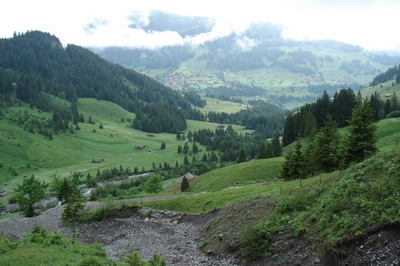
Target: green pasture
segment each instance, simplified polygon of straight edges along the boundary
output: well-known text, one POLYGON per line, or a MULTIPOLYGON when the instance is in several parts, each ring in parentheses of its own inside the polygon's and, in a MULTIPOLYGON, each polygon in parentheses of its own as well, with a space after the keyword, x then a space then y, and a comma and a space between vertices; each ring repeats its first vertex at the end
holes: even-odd
POLYGON ((255 160, 245 163, 235 164, 231 166, 214 170, 203 175, 199 181, 191 188, 191 191, 197 192, 206 191, 216 191, 227 188, 241 186, 258 183, 277 181, 279 180, 279 175, 281 171, 281 165, 283 161, 283 157, 269 159, 255 160))
MULTIPOLYGON (((114 104, 93 99, 79 99, 79 111, 83 113, 86 120, 90 114, 96 125, 85 123, 79 123, 81 130, 75 130, 74 134, 60 132, 54 136, 54 140, 48 140, 43 135, 26 133, 22 127, 6 119, 0 120, 0 147, 2 151, 0 155, 0 187, 10 195, 14 187, 22 182, 22 177, 33 174, 41 180, 48 181, 51 174, 56 173, 61 176, 69 176, 74 172, 82 172, 85 176, 88 172, 95 176, 97 169, 103 170, 121 166, 132 170, 137 166, 140 172, 143 168, 147 171, 152 169, 153 162, 157 166, 166 162, 173 166, 177 160, 179 164, 183 164, 184 154, 177 154, 177 147, 184 144, 183 140, 178 141, 175 134, 161 133, 149 138, 145 132, 133 129, 127 119, 133 119, 134 115, 114 104), (100 163, 91 163, 96 158, 105 159, 100 163), (161 151, 161 145, 164 141, 166 149, 161 151), (136 148, 137 145, 146 146, 144 149, 136 148), (12 170, 16 170, 18 175, 14 176, 12 170), (104 128, 98 129, 101 122, 104 128)), ((270 183, 280 183, 279 178, 280 168, 284 158, 278 158, 252 161, 214 170, 200 177, 191 189, 192 193, 209 191, 219 192, 228 189, 234 191, 232 187, 246 187, 250 185, 270 183)), ((386 151, 396 147, 396 140, 400 127, 400 120, 394 119, 386 119, 377 123, 378 147, 380 151, 386 151)), ((216 123, 187 120, 188 130, 196 130, 207 128, 214 130, 218 127, 216 123)), ((28 110, 29 114, 50 119, 52 114, 42 113, 24 106, 10 108, 9 112, 23 111, 28 110)), ((174 193, 178 185, 173 183, 171 187, 164 189, 164 193, 174 193)), ((233 128, 239 132, 249 132, 241 126, 233 125, 233 128)), ((3 197, 0 202, 5 203, 7 197, 3 197)), ((195 155, 201 160, 202 153, 195 155)), ((178 202, 180 198, 168 200, 178 202)), ((198 144, 199 148, 207 149, 198 144)), ((230 196, 226 193, 228 202, 230 196)))
POLYGON ((388 118, 390 119, 385 119, 378 122, 377 132, 376 132, 378 139, 377 145, 376 145, 380 152, 385 152, 400 147, 400 119, 398 118, 388 118))
POLYGON ((228 101, 222 101, 217 99, 206 97, 202 97, 202 99, 206 101, 207 105, 202 108, 198 108, 199 110, 206 111, 220 112, 231 113, 235 113, 241 110, 242 108, 242 104, 230 102, 228 101))
MULTIPOLYGON (((162 210, 172 210, 185 213, 197 213, 206 212, 225 207, 230 204, 242 200, 247 200, 260 197, 286 197, 296 192, 307 191, 309 187, 322 183, 330 182, 330 180, 337 178, 337 173, 331 173, 302 180, 301 183, 297 180, 286 182, 278 181, 258 183, 254 185, 249 185, 237 187, 228 187, 221 190, 209 192, 198 192, 182 193, 182 196, 178 196, 154 201, 144 202, 143 205, 152 208, 162 210)), ((251 162, 241 163, 247 166, 250 172, 251 170, 251 162)), ((219 179, 214 182, 219 183, 219 179)))
MULTIPOLYGON (((139 131, 132 128, 126 118, 133 118, 134 114, 128 112, 116 105, 108 102, 91 99, 80 99, 79 110, 87 120, 90 114, 96 125, 85 123, 79 123, 80 130, 74 130, 74 134, 61 132, 53 136, 53 140, 46 139, 43 135, 26 133, 22 127, 5 119, 0 121, 0 147, 1 151, 0 156, 0 186, 8 193, 12 192, 12 188, 21 182, 23 176, 29 176, 33 174, 41 180, 48 180, 50 175, 56 173, 61 176, 70 176, 73 172, 90 173, 95 176, 97 169, 103 170, 117 167, 129 168, 133 171, 134 167, 138 167, 141 172, 143 167, 146 171, 152 170, 153 162, 157 166, 166 162, 173 166, 177 162, 183 164, 184 154, 177 154, 177 146, 185 144, 182 140, 178 141, 175 134, 162 133, 149 137, 146 132, 139 131), (92 163, 92 159, 103 158, 105 160, 100 163, 92 163), (15 177, 12 173, 12 168, 19 172, 15 177), (165 150, 161 150, 161 145, 164 141, 166 145, 165 150), (104 129, 98 128, 101 122, 104 129), (137 148, 138 145, 146 148, 137 148)), ((52 114, 40 113, 25 106, 10 109, 10 113, 21 110, 22 113, 26 110, 34 116, 50 118, 52 114)), ((202 153, 195 155, 201 160, 202 153)), ((198 144, 199 148, 207 148, 198 144)))
POLYGON ((381 89, 380 84, 374 86, 370 86, 362 90, 361 93, 364 97, 369 97, 376 92, 380 95, 381 99, 385 100, 385 94, 389 94, 392 95, 395 91, 398 98, 400 95, 400 84, 396 84, 395 80, 392 79, 382 84, 382 88, 381 89), (392 86, 392 81, 394 84, 394 86, 392 86))
MULTIPOLYGON (((218 123, 214 123, 202 121, 188 120, 187 121, 187 131, 191 130, 193 131, 197 131, 201 129, 208 129, 213 130, 217 129, 218 123)), ((239 125, 231 125, 234 130, 238 132, 243 134, 247 132, 254 132, 254 130, 249 130, 244 128, 246 127, 239 125)))

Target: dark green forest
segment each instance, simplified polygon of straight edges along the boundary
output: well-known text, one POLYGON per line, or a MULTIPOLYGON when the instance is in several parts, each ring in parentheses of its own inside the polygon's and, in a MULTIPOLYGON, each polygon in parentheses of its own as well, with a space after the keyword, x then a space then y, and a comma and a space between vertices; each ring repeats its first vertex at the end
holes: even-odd
MULTIPOLYGON (((286 146, 295 141, 298 137, 302 138, 307 137, 318 132, 321 128, 325 126, 325 121, 330 114, 339 128, 348 126, 353 110, 357 105, 360 100, 361 96, 360 92, 355 93, 351 88, 345 89, 344 88, 330 96, 324 91, 323 96, 313 103, 307 104, 291 112, 289 112, 286 118, 282 139, 283 146, 286 146)), ((382 96, 376 92, 366 98, 372 111, 371 117, 375 122, 384 118, 394 116, 399 110, 397 96, 395 92, 390 95, 382 96)), ((381 75, 389 75, 387 73, 391 74, 396 67, 394 68, 389 68, 386 73, 381 75)), ((399 75, 397 75, 396 80, 399 75)))
MULTIPOLYGON (((344 169, 353 163, 358 163, 373 155, 378 151, 376 147, 377 138, 375 134, 377 121, 386 118, 400 117, 400 110, 396 93, 390 94, 385 94, 385 100, 376 91, 368 97, 362 98, 360 91, 356 93, 349 88, 335 92, 332 99, 325 90, 323 96, 314 103, 305 105, 287 115, 281 145, 286 146, 295 142, 292 148, 285 155, 285 161, 282 167, 281 177, 286 180, 301 179, 316 175, 321 173, 344 169), (339 134, 338 128, 348 126, 344 134, 339 134)), ((373 82, 395 79, 400 75, 396 66, 375 77, 373 82)))
POLYGON ((149 129, 153 131, 168 132, 174 133, 178 130, 186 130, 186 119, 195 116, 190 104, 178 93, 146 76, 120 66, 109 63, 87 49, 71 44, 64 48, 57 37, 44 32, 32 31, 24 34, 16 35, 11 39, 0 39, 0 57, 1 85, 1 93, 6 103, 10 103, 10 95, 15 84, 17 98, 45 111, 55 111, 49 97, 53 95, 71 102, 79 103, 79 98, 92 98, 109 101, 117 104, 131 112, 147 112, 151 119, 162 117, 166 122, 159 128, 149 129), (163 103, 162 109, 158 106, 163 103))

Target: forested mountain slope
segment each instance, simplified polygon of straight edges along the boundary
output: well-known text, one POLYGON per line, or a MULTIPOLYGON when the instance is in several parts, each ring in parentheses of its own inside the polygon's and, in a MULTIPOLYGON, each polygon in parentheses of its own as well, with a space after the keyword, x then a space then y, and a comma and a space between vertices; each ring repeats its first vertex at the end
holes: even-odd
POLYGON ((159 132, 165 131, 174 133, 187 127, 185 119, 194 115, 190 104, 178 93, 146 76, 120 66, 108 62, 92 52, 84 48, 70 44, 64 49, 58 38, 47 33, 33 31, 6 39, 0 39, 0 60, 1 84, 0 93, 6 103, 10 101, 10 95, 14 86, 16 86, 17 98, 46 111, 53 110, 48 95, 53 95, 72 102, 78 102, 78 98, 95 98, 116 103, 127 110, 135 113, 139 110, 151 121, 164 120, 164 124, 153 122, 158 126, 153 129, 159 132))

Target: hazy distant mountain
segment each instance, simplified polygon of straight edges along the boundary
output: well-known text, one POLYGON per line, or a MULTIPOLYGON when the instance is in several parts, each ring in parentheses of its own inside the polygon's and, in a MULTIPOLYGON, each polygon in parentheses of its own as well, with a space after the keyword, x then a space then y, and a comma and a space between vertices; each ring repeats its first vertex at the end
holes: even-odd
POLYGON ((284 95, 290 98, 285 102, 291 102, 295 99, 300 102, 308 101, 322 95, 323 90, 334 91, 340 88, 352 86, 357 91, 361 85, 366 86, 378 74, 387 70, 387 68, 400 63, 400 56, 394 56, 374 54, 365 50, 361 47, 331 40, 313 41, 297 41, 281 38, 284 27, 266 22, 253 23, 245 31, 222 30, 215 20, 208 18, 197 18, 181 16, 156 11, 152 12, 145 24, 140 18, 132 18, 132 27, 143 29, 148 32, 168 31, 176 32, 185 39, 185 43, 167 46, 157 49, 135 49, 112 47, 94 51, 110 62, 117 63, 136 70, 155 78, 162 83, 176 89, 190 89, 207 94, 225 94, 228 87, 228 96, 253 97, 252 94, 232 92, 235 88, 240 87, 259 88, 261 92, 259 96, 278 102, 283 100, 276 97, 284 95))

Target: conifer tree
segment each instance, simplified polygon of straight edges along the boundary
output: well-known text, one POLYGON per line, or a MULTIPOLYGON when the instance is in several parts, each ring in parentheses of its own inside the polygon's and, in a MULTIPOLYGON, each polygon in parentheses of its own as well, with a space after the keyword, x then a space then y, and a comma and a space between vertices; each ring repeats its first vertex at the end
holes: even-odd
POLYGON ((292 179, 295 179, 304 178, 307 172, 306 168, 306 164, 304 164, 304 158, 302 148, 301 140, 299 138, 296 142, 293 154, 290 172, 292 179))
POLYGON ((183 163, 185 164, 183 165, 189 165, 189 162, 187 156, 185 155, 183 163))
POLYGON ((274 156, 273 148, 271 142, 272 141, 267 141, 266 148, 266 158, 273 158, 274 156))
POLYGON ((178 144, 177 151, 178 154, 182 153, 182 147, 183 146, 179 145, 178 144))
POLYGON ((181 183, 181 191, 184 192, 188 190, 189 188, 189 184, 188 179, 184 176, 181 183))
POLYGON ((395 92, 392 94, 391 101, 391 111, 397 111, 399 109, 397 96, 395 92))
POLYGON ((298 138, 295 145, 294 149, 291 150, 286 153, 284 157, 285 157, 285 161, 282 165, 281 177, 285 180, 292 180, 300 178, 304 178, 307 175, 308 171, 306 163, 305 165, 305 160, 304 155, 302 150, 302 146, 299 138, 298 138))
POLYGON ((183 148, 183 153, 186 155, 189 151, 189 147, 187 142, 186 140, 183 148))
POLYGON ((192 141, 192 133, 190 130, 187 135, 188 141, 192 141))
POLYGON ((280 178, 284 179, 285 181, 293 179, 291 175, 293 153, 294 153, 293 150, 290 150, 286 152, 284 157, 285 159, 285 160, 282 165, 282 168, 280 178))
POLYGON ((324 122, 330 112, 331 108, 331 101, 329 96, 327 92, 325 91, 324 90, 322 98, 318 99, 315 104, 314 107, 315 107, 315 111, 314 112, 317 123, 318 128, 321 128, 324 124, 324 122))
POLYGON ((76 237, 76 229, 79 220, 82 215, 82 212, 84 208, 84 205, 82 204, 83 200, 79 197, 74 194, 72 194, 67 204, 64 208, 64 210, 61 217, 61 220, 71 226, 72 226, 73 239, 77 238, 76 237))
POLYGON ((195 142, 193 142, 192 149, 192 150, 195 155, 198 151, 198 147, 195 142))
POLYGON ((282 140, 282 146, 284 147, 288 145, 294 141, 296 136, 296 132, 295 132, 293 116, 291 112, 287 115, 287 117, 286 118, 282 140))
POLYGON ((247 160, 247 156, 245 150, 242 148, 244 147, 242 147, 239 152, 239 154, 236 160, 236 163, 240 163, 248 161, 247 160))
POLYGON ((336 122, 333 120, 331 115, 328 115, 328 119, 324 122, 325 126, 320 129, 319 133, 315 136, 314 157, 315 169, 325 172, 330 172, 334 170, 334 168, 338 166, 339 161, 338 154, 340 142, 340 136, 337 127, 336 122))
POLYGON ((202 162, 207 162, 208 159, 206 153, 204 153, 202 158, 202 162))
POLYGON ((375 90, 374 94, 372 94, 370 98, 370 102, 369 103, 372 110, 372 116, 374 121, 378 121, 379 119, 379 113, 383 106, 382 101, 378 93, 375 90))
POLYGON ((278 157, 282 155, 282 148, 280 140, 278 134, 275 134, 274 138, 273 138, 271 143, 273 152, 273 157, 278 157))
POLYGON ((306 118, 304 128, 304 134, 302 134, 306 137, 308 137, 312 134, 314 134, 317 129, 317 123, 314 115, 310 112, 308 112, 306 116, 306 118))
POLYGON ((336 122, 338 127, 343 127, 348 125, 348 121, 351 117, 353 108, 355 107, 356 103, 356 96, 353 90, 349 88, 347 89, 341 89, 338 94, 337 92, 335 95, 332 104, 332 110, 331 115, 332 113, 333 118, 336 122))
POLYGON ((359 162, 363 160, 368 156, 373 155, 377 150, 376 146, 377 138, 375 134, 376 130, 376 125, 373 119, 373 114, 371 109, 367 100, 361 101, 357 105, 353 111, 352 117, 349 122, 350 126, 347 132, 345 140, 345 150, 347 162, 359 162))
POLYGON ((386 115, 390 113, 391 111, 391 103, 390 99, 386 99, 386 101, 384 107, 384 112, 386 115))
POLYGON ((211 153, 211 155, 209 159, 210 162, 217 162, 218 160, 218 158, 214 152, 213 150, 211 153))
POLYGON ((259 149, 257 157, 257 159, 264 159, 269 157, 267 157, 265 141, 262 141, 262 142, 259 149))

